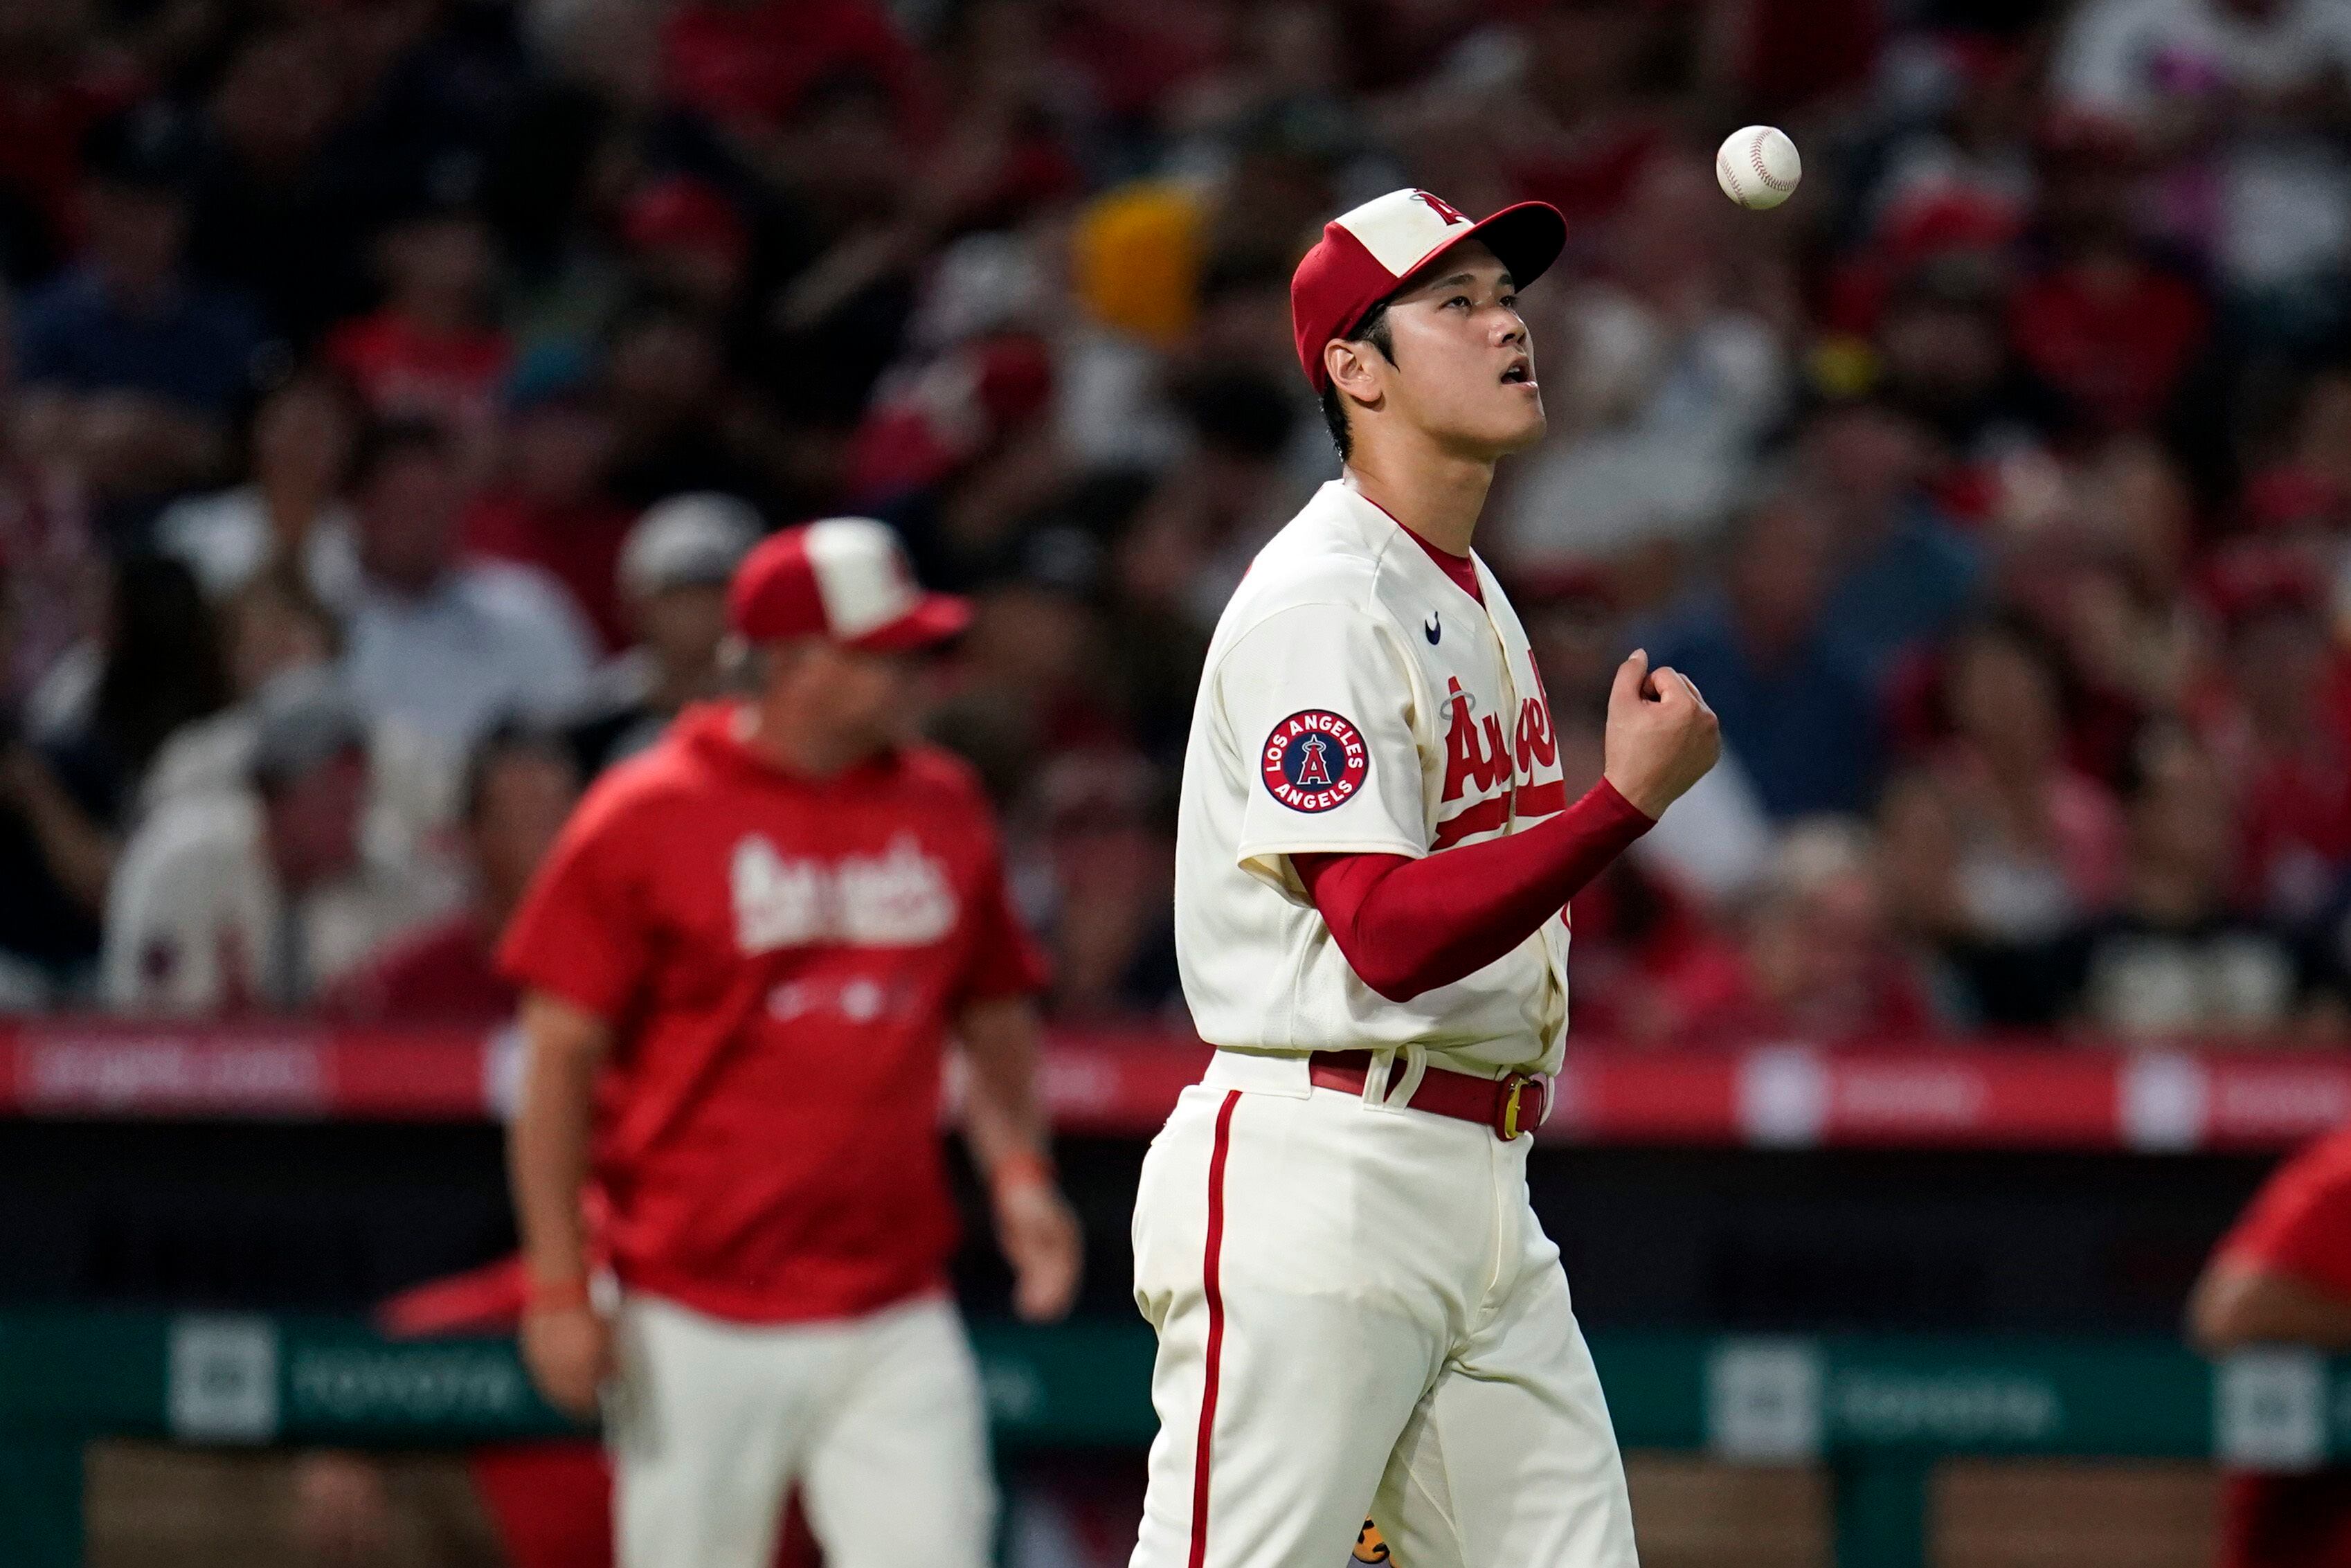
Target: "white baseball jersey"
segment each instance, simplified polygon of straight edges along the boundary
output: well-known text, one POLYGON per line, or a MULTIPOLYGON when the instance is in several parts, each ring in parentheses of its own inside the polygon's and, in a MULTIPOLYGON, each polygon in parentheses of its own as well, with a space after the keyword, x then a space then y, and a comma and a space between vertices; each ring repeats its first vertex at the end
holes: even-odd
POLYGON ((1220 1048, 1280 1053, 1421 1045, 1437 1060, 1490 1076, 1497 1069, 1557 1071, 1566 1030, 1568 928, 1556 915, 1508 955, 1461 980, 1398 1004, 1380 997, 1354 974, 1287 859, 1301 852, 1385 852, 1414 857, 1506 833, 1567 805, 1552 723, 1523 629, 1497 581, 1478 563, 1483 604, 1456 583, 1398 524, 1344 481, 1329 482, 1258 556, 1215 631, 1199 688, 1185 767, 1177 839, 1176 932, 1184 990, 1201 1037, 1220 1048))

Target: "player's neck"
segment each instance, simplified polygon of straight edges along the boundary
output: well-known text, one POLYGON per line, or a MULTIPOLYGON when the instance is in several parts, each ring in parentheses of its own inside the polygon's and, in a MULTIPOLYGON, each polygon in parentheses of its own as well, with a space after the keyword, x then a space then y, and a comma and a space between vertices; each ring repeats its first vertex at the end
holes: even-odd
POLYGON ((736 733, 744 747, 763 761, 783 772, 801 778, 820 780, 836 777, 875 755, 870 745, 827 735, 820 727, 804 723, 769 700, 756 697, 737 710, 736 733))
POLYGON ((1346 481, 1398 522, 1437 549, 1461 557, 1470 553, 1474 532, 1493 478, 1494 462, 1455 455, 1427 444, 1415 442, 1404 452, 1358 447, 1344 468, 1346 481))

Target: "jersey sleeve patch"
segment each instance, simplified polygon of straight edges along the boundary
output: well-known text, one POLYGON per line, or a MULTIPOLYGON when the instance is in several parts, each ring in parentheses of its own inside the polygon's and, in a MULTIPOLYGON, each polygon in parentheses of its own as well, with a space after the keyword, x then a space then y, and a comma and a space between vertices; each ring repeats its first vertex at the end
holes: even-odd
POLYGON ((1333 810, 1358 793, 1370 774, 1370 751, 1361 733, 1350 720, 1330 710, 1308 709, 1294 714, 1276 724, 1260 751, 1260 775, 1269 793, 1285 807, 1308 814, 1333 810))

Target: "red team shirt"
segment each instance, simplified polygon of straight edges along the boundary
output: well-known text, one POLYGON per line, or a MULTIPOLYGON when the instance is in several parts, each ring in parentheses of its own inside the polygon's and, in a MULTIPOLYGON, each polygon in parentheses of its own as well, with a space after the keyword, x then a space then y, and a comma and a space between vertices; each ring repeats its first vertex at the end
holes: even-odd
POLYGON ((610 1210, 605 1240, 622 1282, 723 1318, 765 1323, 848 1317, 942 1288, 956 1233, 938 1142, 943 1040, 965 1004, 1041 989, 1043 967, 1008 904, 993 817, 972 770, 945 752, 916 746, 820 780, 786 773, 737 738, 734 708, 712 704, 687 711, 660 744, 600 779, 567 826, 509 930, 500 957, 510 979, 583 1007, 615 1026, 615 1049, 598 1088, 590 1175, 610 1210))
MULTIPOLYGON (((2339 1131, 2315 1143, 2281 1165, 2219 1247, 2219 1257, 2241 1266, 2288 1276, 2310 1289, 2351 1304, 2351 1131, 2339 1131)), ((2336 1465, 2305 1475, 2239 1474, 2231 1478, 2224 1512, 2223 1565, 2227 1568, 2351 1568, 2351 1469, 2336 1465)))

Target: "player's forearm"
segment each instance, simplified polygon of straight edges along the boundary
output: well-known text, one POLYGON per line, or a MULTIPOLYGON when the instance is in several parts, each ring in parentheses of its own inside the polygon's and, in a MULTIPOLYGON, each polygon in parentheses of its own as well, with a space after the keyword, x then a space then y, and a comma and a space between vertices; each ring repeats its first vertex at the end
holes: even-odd
POLYGON ((1511 952, 1654 823, 1604 779, 1569 809, 1521 832, 1418 858, 1374 854, 1293 856, 1300 873, 1343 954, 1365 984, 1389 1000, 1401 1002, 1461 979, 1511 952))
POLYGON ((1033 1005, 1023 998, 978 1002, 967 1009, 959 1023, 969 1074, 963 1125, 975 1165, 990 1178, 1011 1164, 1046 1159, 1050 1145, 1050 1130, 1038 1085, 1039 1027, 1033 1005))
POLYGON ((534 1286, 560 1286, 585 1279, 588 1261, 582 1200, 588 1171, 594 1080, 606 1041, 602 1026, 591 1017, 549 998, 535 995, 526 1001, 523 1016, 525 1055, 520 1097, 507 1138, 509 1177, 526 1265, 534 1286))
POLYGON ((2189 1304, 2189 1333, 2201 1349, 2217 1354, 2261 1343, 2292 1343, 2335 1351, 2351 1348, 2351 1303, 2292 1277, 2265 1269, 2235 1264, 2224 1260, 2211 1267, 2198 1283, 2189 1304))

